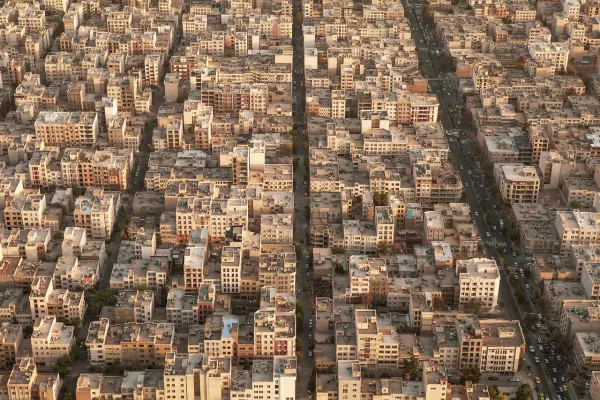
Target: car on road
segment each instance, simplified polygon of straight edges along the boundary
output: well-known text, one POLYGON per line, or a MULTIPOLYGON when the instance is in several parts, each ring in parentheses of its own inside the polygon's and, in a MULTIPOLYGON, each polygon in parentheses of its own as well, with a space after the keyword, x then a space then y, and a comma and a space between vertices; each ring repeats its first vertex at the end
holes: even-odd
POLYGON ((535 379, 535 383, 539 385, 541 383, 540 378, 536 376, 535 379))
POLYGON ((510 378, 509 381, 512 382, 518 382, 520 381, 519 378, 510 378))
POLYGON ((531 353, 535 353, 535 349, 534 346, 529 346, 529 349, 531 353))
POLYGON ((535 363, 539 364, 540 362, 539 358, 537 357, 534 358, 535 363))
POLYGON ((313 352, 311 351, 309 351, 309 357, 312 357, 313 356, 313 352))
POLYGON ((561 382, 565 382, 566 380, 564 376, 561 376, 561 382))
POLYGON ((544 359, 544 362, 547 366, 549 363, 549 359, 545 358, 547 359, 544 359))
POLYGON ((490 232, 486 232, 486 236, 489 237, 491 236, 490 232))
POLYGON ((489 380, 495 381, 498 380, 498 377, 496 376, 492 376, 488 377, 488 381, 489 380))
POLYGON ((557 373, 557 368, 553 367, 555 368, 552 368, 552 372, 555 373, 557 373))
POLYGON ((553 383, 557 383, 557 379, 554 377, 552 377, 552 381, 553 383))
POLYGON ((309 334, 308 336, 310 341, 312 338, 312 334, 309 334))

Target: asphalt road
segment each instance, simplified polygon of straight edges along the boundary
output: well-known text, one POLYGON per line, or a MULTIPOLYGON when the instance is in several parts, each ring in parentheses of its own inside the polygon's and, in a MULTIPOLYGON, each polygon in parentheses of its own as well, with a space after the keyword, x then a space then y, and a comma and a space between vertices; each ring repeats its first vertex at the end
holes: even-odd
MULTIPOLYGON (((454 160, 454 165, 460 176, 464 186, 464 191, 487 256, 495 259, 500 267, 501 281, 499 301, 503 303, 503 314, 506 319, 520 320, 526 339, 527 348, 532 344, 533 338, 525 323, 523 315, 511 289, 507 275, 502 267, 502 260, 497 249, 513 247, 510 242, 499 229, 500 222, 498 213, 494 213, 492 219, 496 230, 488 226, 479 198, 482 198, 486 209, 492 209, 491 199, 483 181, 483 176, 477 166, 475 157, 472 153, 468 135, 462 128, 460 108, 461 99, 456 90, 456 79, 453 74, 443 74, 440 61, 436 53, 437 47, 432 33, 427 30, 420 17, 421 3, 403 0, 406 16, 409 20, 412 30, 412 36, 416 42, 422 72, 429 80, 430 92, 437 93, 440 100, 441 122, 446 131, 461 130, 460 136, 449 142, 450 153, 454 160)), ((540 392, 555 398, 554 388, 544 371, 542 364, 535 363, 532 352, 526 351, 524 365, 530 369, 533 378, 539 377, 541 382, 539 386, 540 392)), ((516 261, 522 266, 522 256, 512 257, 512 251, 506 251, 503 256, 511 266, 516 261)), ((529 300, 524 306, 527 312, 535 312, 533 305, 529 300)))
POLYGON ((306 245, 306 228, 309 223, 305 213, 305 206, 309 204, 308 192, 309 188, 304 182, 304 175, 308 168, 305 164, 305 149, 304 144, 307 139, 305 135, 305 91, 304 58, 302 23, 296 19, 296 15, 302 12, 302 0, 295 0, 293 6, 293 17, 292 38, 294 51, 293 58, 293 83, 292 92, 293 96, 296 128, 295 145, 296 150, 293 155, 297 162, 293 172, 294 180, 294 204, 296 211, 294 217, 294 242, 302 247, 302 255, 298 258, 296 284, 298 292, 297 297, 298 303, 302 305, 304 312, 304 320, 303 333, 298 335, 303 344, 302 348, 303 358, 298 364, 296 391, 298 399, 308 399, 310 395, 308 391, 308 385, 314 365, 314 358, 309 355, 309 343, 313 333, 310 327, 310 320, 314 318, 312 306, 312 299, 309 298, 307 274, 309 270, 308 265, 308 251, 306 245))

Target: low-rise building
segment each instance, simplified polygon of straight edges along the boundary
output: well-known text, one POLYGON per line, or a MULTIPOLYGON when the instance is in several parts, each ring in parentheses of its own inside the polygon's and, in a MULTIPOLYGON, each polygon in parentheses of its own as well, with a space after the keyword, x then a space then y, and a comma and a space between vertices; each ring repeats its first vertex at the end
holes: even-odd
POLYGON ((70 353, 72 348, 75 343, 74 326, 67 326, 62 323, 57 321, 57 317, 51 314, 50 316, 38 317, 34 323, 31 341, 32 354, 36 364, 45 367, 51 367, 63 356, 70 353))
POLYGON ((165 365, 165 356, 175 350, 174 344, 175 328, 172 323, 127 323, 123 325, 111 325, 108 319, 91 322, 86 339, 86 346, 88 350, 88 359, 92 365, 112 365, 116 360, 120 360, 123 365, 137 365, 149 367, 165 365))

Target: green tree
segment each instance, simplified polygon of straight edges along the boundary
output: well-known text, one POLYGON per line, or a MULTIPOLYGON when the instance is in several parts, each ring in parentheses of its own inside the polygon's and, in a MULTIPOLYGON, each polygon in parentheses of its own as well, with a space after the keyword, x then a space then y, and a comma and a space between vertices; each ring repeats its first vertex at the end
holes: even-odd
POLYGON ((297 351, 296 354, 297 360, 300 361, 302 360, 304 356, 303 357, 303 352, 301 351, 297 351))
POLYGON ((532 400, 533 398, 533 394, 531 389, 529 385, 525 384, 521 384, 518 388, 515 393, 515 396, 510 400, 532 400))
POLYGON ((414 356, 413 356, 409 359, 405 359, 403 369, 405 380, 415 380, 418 373, 420 369, 420 364, 418 358, 414 356))
POLYGON ((389 202, 389 196, 387 192, 375 192, 373 195, 374 206, 387 206, 389 202))
POLYGON ((297 243, 295 244, 294 245, 297 258, 299 258, 301 257, 303 253, 303 249, 301 245, 297 243))
POLYGON ((332 249, 332 254, 335 255, 340 255, 345 254, 345 250, 343 246, 333 246, 332 249))
POLYGON ((480 300, 476 299, 471 299, 463 305, 463 309, 465 313, 472 314, 479 316, 481 313, 482 303, 480 300))
POLYGON ((436 311, 443 311, 446 309, 446 305, 444 299, 441 295, 436 295, 433 299, 433 310, 436 311))
POLYGON ((26 325, 23 329, 23 333, 24 337, 28 338, 31 337, 31 336, 33 332, 33 326, 31 325, 26 325))
POLYGON ((54 372, 58 373, 63 376, 68 374, 71 370, 73 366, 73 362, 70 355, 66 354, 59 358, 56 362, 52 369, 54 372))
POLYGON ((493 385, 488 387, 489 394, 490 398, 490 400, 507 400, 507 396, 502 393, 501 393, 496 385, 493 385))
POLYGON ((516 300, 520 303, 523 303, 525 300, 525 294, 522 288, 520 287, 516 287, 514 291, 515 296, 516 300))
POLYGON ((123 375, 124 371, 122 364, 120 359, 116 359, 114 363, 111 365, 106 367, 105 372, 105 374, 110 375, 123 375))
POLYGON ((434 20, 434 15, 432 10, 430 6, 426 4, 423 4, 421 11, 422 11, 422 18, 425 23, 428 24, 432 23, 434 20))
POLYGON ((477 365, 471 364, 463 368, 461 371, 459 382, 464 385, 465 382, 469 381, 473 383, 478 383, 481 378, 481 373, 477 365))
POLYGON ((380 242, 379 242, 377 246, 378 254, 381 255, 385 255, 389 253, 389 246, 387 242, 382 241, 380 242))
POLYGON ((103 306, 114 306, 117 301, 116 297, 114 293, 111 289, 105 289, 103 290, 99 290, 92 294, 94 299, 91 303, 90 311, 90 315, 93 319, 97 319, 103 306))
POLYGON ((569 204, 569 206, 573 209, 579 209, 581 207, 581 203, 580 202, 576 200, 572 200, 569 204))

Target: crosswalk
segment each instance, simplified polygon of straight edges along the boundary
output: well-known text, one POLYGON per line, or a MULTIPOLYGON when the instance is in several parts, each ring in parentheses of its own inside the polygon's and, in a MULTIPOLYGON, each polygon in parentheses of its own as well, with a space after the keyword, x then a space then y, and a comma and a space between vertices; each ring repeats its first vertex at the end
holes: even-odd
POLYGON ((546 335, 540 334, 532 334, 533 337, 536 342, 536 343, 544 345, 548 343, 548 339, 546 335))

